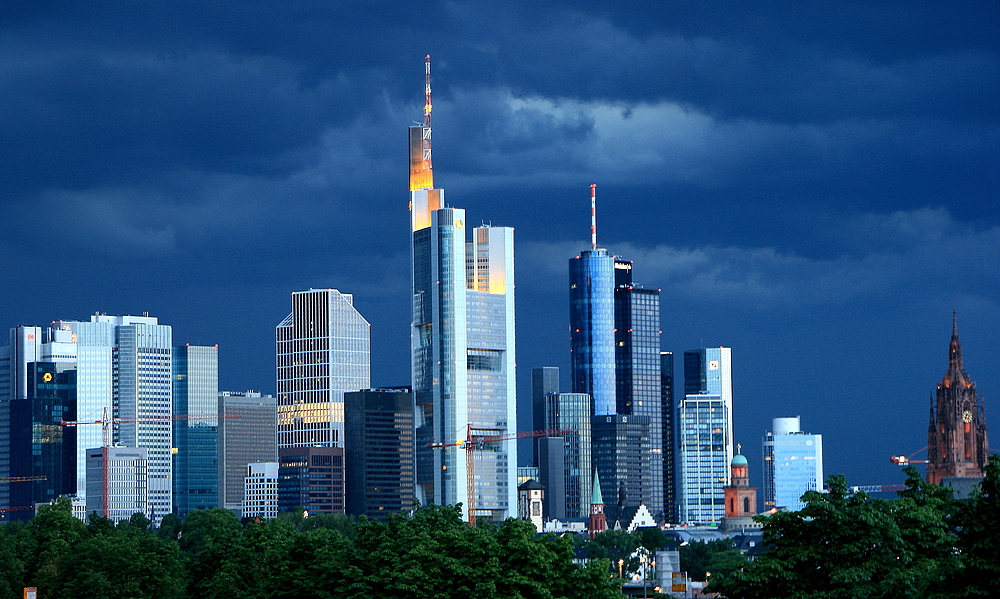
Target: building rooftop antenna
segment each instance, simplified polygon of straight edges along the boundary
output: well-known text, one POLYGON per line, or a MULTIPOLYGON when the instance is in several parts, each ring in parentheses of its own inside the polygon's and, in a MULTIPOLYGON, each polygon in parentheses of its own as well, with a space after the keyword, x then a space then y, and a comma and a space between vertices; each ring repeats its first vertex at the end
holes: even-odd
POLYGON ((432 110, 431 93, 431 58, 428 53, 425 57, 425 95, 423 140, 423 158, 425 165, 425 169, 429 170, 432 168, 431 157, 431 114, 432 110))
POLYGON ((596 184, 590 184, 591 194, 591 241, 592 249, 596 249, 597 244, 596 223, 596 184))

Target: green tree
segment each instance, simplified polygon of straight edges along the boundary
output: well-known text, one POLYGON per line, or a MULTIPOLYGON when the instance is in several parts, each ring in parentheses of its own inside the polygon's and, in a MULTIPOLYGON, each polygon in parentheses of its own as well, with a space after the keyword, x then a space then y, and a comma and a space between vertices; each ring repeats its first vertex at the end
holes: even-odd
POLYGON ((0 524, 0 599, 11 599, 20 598, 24 577, 24 562, 18 557, 17 542, 17 535, 21 527, 20 523, 0 524))
POLYGON ((640 535, 630 533, 625 530, 607 530, 598 534, 592 539, 583 544, 592 559, 608 559, 610 568, 617 577, 619 573, 619 561, 621 561, 621 576, 626 579, 639 570, 641 563, 636 551, 640 546, 642 540, 640 535))
POLYGON ((40 506, 35 517, 20 530, 17 536, 17 553, 24 565, 23 585, 37 587, 41 597, 52 597, 60 582, 58 563, 62 557, 72 552, 86 534, 86 524, 72 516, 72 502, 66 498, 57 498, 53 504, 40 506))
POLYGON ((728 540, 715 539, 707 542, 697 541, 691 541, 681 545, 678 549, 681 569, 689 574, 692 580, 704 581, 710 571, 713 575, 727 574, 746 563, 746 559, 728 540))
POLYGON ((863 493, 849 494, 843 475, 830 476, 828 493, 809 491, 804 496, 807 505, 800 511, 779 512, 762 519, 764 540, 770 549, 754 561, 727 576, 713 577, 708 590, 732 599, 765 597, 922 598, 936 596, 945 577, 956 568, 947 516, 948 496, 927 485, 912 471, 903 497, 897 500, 876 500, 863 493))
POLYGON ((968 597, 1000 597, 1000 528, 1000 456, 990 455, 984 470, 984 480, 980 483, 978 491, 967 500, 956 502, 954 521, 956 526, 957 544, 962 564, 962 571, 953 576, 951 582, 956 595, 968 597))

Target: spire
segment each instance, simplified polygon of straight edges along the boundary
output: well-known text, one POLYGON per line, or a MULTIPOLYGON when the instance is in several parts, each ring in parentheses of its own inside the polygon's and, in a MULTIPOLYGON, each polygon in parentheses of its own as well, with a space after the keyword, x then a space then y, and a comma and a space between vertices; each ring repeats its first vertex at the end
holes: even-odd
POLYGON ((595 468, 594 475, 593 488, 592 492, 591 505, 604 504, 598 473, 595 468))
POLYGON ((597 245, 596 224, 596 184, 590 184, 591 194, 591 239, 592 249, 596 249, 597 245))
POLYGON ((959 337, 957 331, 957 311, 953 311, 953 328, 949 351, 949 366, 942 382, 943 387, 950 387, 956 383, 966 387, 971 386, 971 381, 963 368, 962 352, 959 337))

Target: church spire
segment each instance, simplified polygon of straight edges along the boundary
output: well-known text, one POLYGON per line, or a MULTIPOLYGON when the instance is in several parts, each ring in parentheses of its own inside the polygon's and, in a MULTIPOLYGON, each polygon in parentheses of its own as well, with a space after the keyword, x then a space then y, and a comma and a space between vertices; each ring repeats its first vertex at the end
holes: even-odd
POLYGON ((963 368, 962 353, 961 346, 957 330, 957 312, 953 310, 953 330, 950 343, 949 354, 949 366, 942 382, 942 386, 951 387, 954 383, 967 387, 971 385, 971 381, 963 368))

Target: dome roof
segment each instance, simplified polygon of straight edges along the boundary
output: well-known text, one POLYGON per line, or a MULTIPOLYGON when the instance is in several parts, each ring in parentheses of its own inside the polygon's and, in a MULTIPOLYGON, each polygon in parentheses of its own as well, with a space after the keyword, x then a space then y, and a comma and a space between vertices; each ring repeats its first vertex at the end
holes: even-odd
POLYGON ((731 463, 732 466, 748 466, 748 461, 742 454, 738 454, 734 456, 734 457, 731 463))

